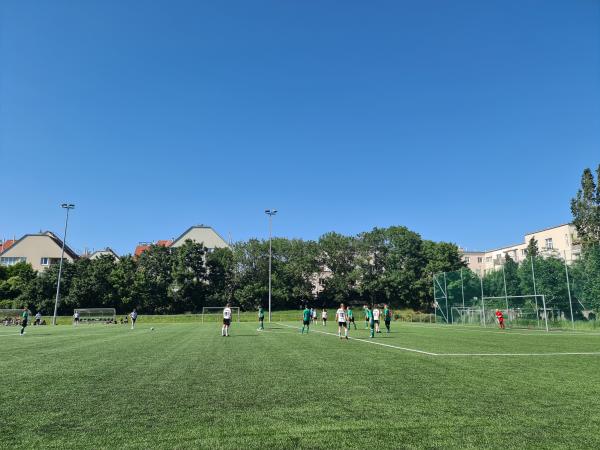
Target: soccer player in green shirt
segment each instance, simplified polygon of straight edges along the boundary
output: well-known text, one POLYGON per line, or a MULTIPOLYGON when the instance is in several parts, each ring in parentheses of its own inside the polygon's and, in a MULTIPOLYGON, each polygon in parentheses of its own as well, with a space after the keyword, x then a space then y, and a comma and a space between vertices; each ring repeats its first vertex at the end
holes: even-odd
POLYGON ((357 328, 353 314, 353 311, 351 306, 349 304, 347 307, 347 311, 348 329, 349 329, 351 324, 353 324, 356 330, 357 328))
POLYGON ((369 327, 369 320, 367 312, 369 309, 368 305, 366 303, 363 307, 363 311, 365 316, 365 329, 368 329, 369 327))
POLYGON ((384 317, 384 321, 387 331, 387 333, 390 333, 390 326, 391 322, 392 314, 391 310, 387 304, 384 304, 384 311, 383 313, 384 317))
POLYGON ((22 327, 20 333, 21 336, 25 334, 25 328, 27 327, 28 323, 29 312, 28 311, 26 305, 24 308, 23 306, 23 311, 21 315, 22 319, 22 324, 21 322, 22 327))
POLYGON ((258 310, 258 314, 259 326, 258 330, 264 330, 264 310, 262 306, 259 306, 258 310))
POLYGON ((365 315, 366 315, 366 319, 369 324, 370 328, 370 337, 374 339, 375 327, 375 323, 373 315, 373 310, 368 306, 366 306, 365 315))
POLYGON ((308 306, 305 306, 305 308, 303 311, 303 325, 301 331, 301 335, 302 333, 303 335, 305 327, 308 335, 310 324, 310 322, 312 317, 312 313, 308 306))

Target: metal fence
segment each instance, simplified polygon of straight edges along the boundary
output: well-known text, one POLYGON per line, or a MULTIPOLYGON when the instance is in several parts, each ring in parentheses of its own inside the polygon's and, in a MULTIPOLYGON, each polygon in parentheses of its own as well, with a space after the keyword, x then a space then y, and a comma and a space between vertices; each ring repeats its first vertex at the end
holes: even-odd
POLYGON ((566 261, 556 258, 529 257, 518 265, 510 259, 481 275, 477 274, 466 268, 455 271, 438 273, 433 276, 433 290, 435 319, 436 323, 482 326, 497 326, 498 322, 496 312, 500 311, 508 327, 538 328, 548 330, 562 328, 583 329, 596 327, 596 313, 591 306, 585 304, 584 295, 587 281, 583 270, 574 270, 566 261))

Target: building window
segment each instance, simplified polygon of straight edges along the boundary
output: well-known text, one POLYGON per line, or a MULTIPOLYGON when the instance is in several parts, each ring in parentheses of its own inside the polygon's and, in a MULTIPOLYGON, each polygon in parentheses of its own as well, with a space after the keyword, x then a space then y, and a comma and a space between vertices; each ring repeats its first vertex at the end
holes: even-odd
POLYGON ((465 256, 465 261, 468 265, 470 262, 470 258, 469 256, 465 256))
POLYGON ((521 254, 522 256, 526 256, 527 254, 527 249, 521 249, 521 254))
POLYGON ((43 266, 45 266, 49 265, 49 258, 47 257, 42 257, 40 260, 40 264, 43 266))
POLYGON ((1 257, 0 260, 0 265, 9 266, 15 265, 16 264, 20 262, 26 262, 26 258, 24 257, 1 257))
POLYGON ((492 261, 492 257, 491 256, 487 256, 489 257, 486 257, 486 262, 490 262, 492 261))
POLYGON ((552 238, 546 238, 545 240, 546 248, 549 249, 553 249, 553 242, 552 238))
POLYGON ((483 257, 478 257, 477 260, 478 263, 482 263, 483 261, 483 257))

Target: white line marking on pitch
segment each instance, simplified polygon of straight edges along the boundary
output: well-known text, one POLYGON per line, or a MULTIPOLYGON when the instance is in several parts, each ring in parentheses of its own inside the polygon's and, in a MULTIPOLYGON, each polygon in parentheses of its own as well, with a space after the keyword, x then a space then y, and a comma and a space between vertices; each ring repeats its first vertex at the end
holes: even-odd
MULTIPOLYGON (((409 352, 413 352, 421 354, 432 356, 438 356, 438 354, 424 351, 416 349, 407 348, 379 342, 375 341, 358 338, 356 338, 349 336, 349 340, 353 340, 386 347, 392 348, 409 352)), ((313 330, 313 332, 319 333, 336 337, 340 338, 338 335, 333 333, 322 331, 317 330, 313 330)), ((279 324, 291 328, 297 328, 294 326, 288 325, 280 323, 279 324)))
POLYGON ((600 352, 551 352, 547 353, 445 353, 435 355, 437 356, 450 356, 454 357, 467 356, 510 356, 508 357, 517 356, 565 356, 574 355, 578 356, 583 355, 590 355, 595 356, 600 355, 600 352))
POLYGON ((407 322, 400 322, 400 326, 404 326, 407 328, 421 328, 430 329, 434 328, 439 329, 446 330, 495 334, 517 335, 530 336, 538 335, 543 336, 600 336, 600 333, 584 331, 558 330, 552 330, 548 332, 544 330, 529 330, 521 328, 508 328, 504 331, 488 328, 479 329, 474 327, 455 325, 449 325, 423 324, 407 322))
MULTIPOLYGON (((396 349, 411 352, 428 355, 428 356, 445 357, 499 357, 504 356, 508 357, 521 356, 593 356, 600 356, 600 352, 560 352, 538 353, 434 353, 415 349, 396 346, 375 341, 358 338, 349 337, 348 339, 396 349)), ((333 333, 316 330, 312 330, 315 332, 336 337, 339 335, 333 333)), ((295 328, 297 327, 281 323, 277 323, 288 328, 295 328)))

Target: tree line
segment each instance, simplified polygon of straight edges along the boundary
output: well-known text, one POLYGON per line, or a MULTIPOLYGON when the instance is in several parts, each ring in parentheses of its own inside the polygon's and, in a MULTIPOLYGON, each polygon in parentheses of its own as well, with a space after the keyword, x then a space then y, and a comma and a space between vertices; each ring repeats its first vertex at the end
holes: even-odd
MULTIPOLYGON (((62 266, 60 314, 71 314, 73 309, 91 307, 113 307, 120 313, 136 308, 142 313, 155 314, 198 312, 205 306, 222 306, 228 302, 245 310, 255 309, 260 305, 266 306, 268 301, 269 241, 252 239, 234 244, 229 248, 218 248, 210 251, 200 243, 188 241, 176 249, 153 245, 138 257, 126 256, 117 261, 107 255, 94 259, 82 258, 62 266)), ((395 307, 428 308, 432 301, 432 273, 454 270, 464 266, 458 247, 450 243, 429 241, 405 227, 378 228, 353 236, 348 236, 333 232, 323 235, 316 241, 296 239, 276 238, 272 240, 272 309, 292 309, 308 303, 316 307, 331 306, 340 302, 371 303, 389 303, 395 307)), ((37 274, 28 263, 19 263, 13 266, 0 268, 0 308, 17 308, 27 305, 30 309, 48 314, 53 311, 58 273, 56 264, 37 274)))
MULTIPOLYGON (((425 240, 418 234, 402 226, 391 226, 349 236, 333 232, 323 235, 316 241, 280 238, 273 239, 272 284, 272 304, 274 309, 297 308, 307 302, 317 307, 334 305, 340 302, 367 303, 389 303, 394 307, 430 311, 433 303, 433 274, 454 271, 466 267, 456 244, 425 240)), ((250 239, 223 249, 208 250, 201 244, 189 241, 177 249, 153 245, 138 258, 126 256, 117 261, 108 255, 92 260, 83 258, 63 266, 59 312, 69 315, 74 308, 97 307, 114 307, 121 313, 137 307, 143 313, 167 313, 198 312, 205 306, 221 306, 229 302, 247 311, 268 303, 268 282, 269 241, 250 239)), ((571 210, 582 248, 582 257, 570 266, 572 294, 588 308, 600 310, 600 164, 595 175, 589 168, 583 171, 580 188, 571 202, 571 210)), ((531 263, 533 257, 539 291, 551 299, 566 299, 568 295, 563 260, 554 256, 539 257, 536 240, 529 243, 527 260, 519 265, 507 258, 503 271, 488 272, 482 280, 486 294, 504 295, 504 276, 507 280, 507 295, 533 294, 531 263)), ((38 274, 25 262, 8 267, 0 267, 0 308, 19 308, 26 305, 49 314, 53 309, 59 267, 53 266, 38 274)), ((474 298, 480 291, 480 279, 466 270, 467 289, 472 289, 474 298)))

